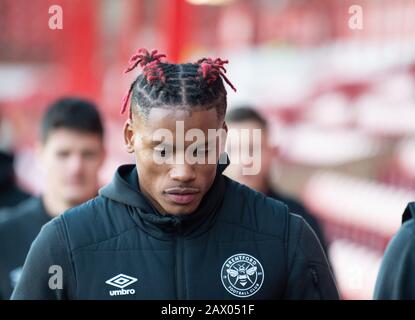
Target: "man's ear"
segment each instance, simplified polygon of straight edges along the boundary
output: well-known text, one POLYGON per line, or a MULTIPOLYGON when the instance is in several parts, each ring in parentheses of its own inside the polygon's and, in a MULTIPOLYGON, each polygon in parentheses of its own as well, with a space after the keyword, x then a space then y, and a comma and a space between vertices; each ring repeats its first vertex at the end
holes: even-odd
POLYGON ((224 121, 222 126, 222 130, 223 128, 226 132, 227 134, 228 132, 228 127, 226 121, 224 121))
POLYGON ((131 119, 127 119, 124 125, 124 139, 125 147, 128 153, 133 153, 134 151, 134 142, 135 132, 133 127, 133 123, 131 119))
POLYGON ((228 132, 228 127, 226 122, 224 121, 222 125, 220 139, 219 153, 222 154, 220 153, 226 152, 226 144, 228 132))

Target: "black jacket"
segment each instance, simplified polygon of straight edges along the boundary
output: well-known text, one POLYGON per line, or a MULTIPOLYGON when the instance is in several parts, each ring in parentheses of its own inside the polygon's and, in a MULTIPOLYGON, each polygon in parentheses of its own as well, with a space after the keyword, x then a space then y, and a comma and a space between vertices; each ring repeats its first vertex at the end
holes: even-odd
POLYGON ((374 299, 415 299, 415 202, 409 203, 403 215, 401 228, 389 243, 384 255, 379 273, 377 279, 374 295, 374 299))
POLYGON ((319 242, 314 233, 301 217, 289 214, 286 206, 227 178, 222 175, 225 166, 219 166, 215 181, 195 212, 185 216, 160 215, 140 192, 135 165, 126 165, 119 168, 112 182, 101 190, 98 197, 78 207, 69 210, 46 225, 33 244, 26 260, 21 279, 13 293, 12 299, 234 299, 241 298, 262 299, 338 299, 338 293, 326 258, 319 242), (60 287, 57 277, 64 279, 60 287))
POLYGON ((318 220, 298 201, 290 197, 270 188, 271 191, 267 193, 267 196, 277 200, 287 205, 290 212, 294 214, 300 215, 310 226, 316 234, 326 254, 328 253, 327 248, 327 242, 323 233, 322 228, 318 220))
MULTIPOLYGON (((0 208, 11 207, 28 198, 29 194, 21 190, 16 184, 14 171, 13 164, 13 156, 0 151, 0 208)), ((0 211, 0 215, 3 214, 0 211)), ((2 219, 1 215, 0 220, 2 219)))
POLYGON ((7 220, 0 223, 0 299, 9 299, 22 270, 23 265, 31 244, 38 234, 44 224, 51 220, 50 216, 46 213, 41 198, 31 198, 24 201, 15 207, 7 209, 3 209, 3 217, 7 216, 7 220))

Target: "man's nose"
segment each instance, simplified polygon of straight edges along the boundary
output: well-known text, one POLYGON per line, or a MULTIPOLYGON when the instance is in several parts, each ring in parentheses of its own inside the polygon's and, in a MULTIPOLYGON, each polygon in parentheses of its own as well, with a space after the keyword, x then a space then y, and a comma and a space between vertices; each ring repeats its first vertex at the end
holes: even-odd
POLYGON ((83 164, 83 160, 82 156, 78 155, 73 155, 70 159, 69 167, 72 173, 78 173, 81 171, 82 171, 83 164))
POLYGON ((179 164, 181 165, 176 165, 171 169, 170 173, 170 177, 174 180, 182 182, 189 182, 195 180, 196 176, 194 169, 192 165, 186 164, 179 164))

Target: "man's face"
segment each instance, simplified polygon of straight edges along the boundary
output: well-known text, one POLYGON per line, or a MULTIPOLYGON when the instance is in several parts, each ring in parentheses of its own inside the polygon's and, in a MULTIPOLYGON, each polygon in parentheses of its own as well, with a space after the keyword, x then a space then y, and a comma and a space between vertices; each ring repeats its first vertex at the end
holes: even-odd
MULTIPOLYGON (((239 133, 244 129, 249 130, 249 140, 244 141, 241 137, 239 141, 234 140, 235 143, 239 143, 239 146, 231 146, 231 150, 244 150, 242 145, 244 145, 248 151, 249 149, 250 161, 239 160, 237 164, 232 160, 236 158, 231 152, 229 155, 231 164, 228 167, 224 173, 231 178, 256 190, 267 193, 268 181, 272 159, 276 152, 274 148, 269 143, 266 130, 256 121, 247 120, 245 121, 234 123, 229 123, 229 130, 239 133), (244 168, 250 168, 254 166, 259 167, 259 173, 254 175, 244 174, 244 168), (254 130, 261 130, 260 139, 259 141, 254 139, 254 130), (258 162, 254 164, 253 162, 258 162)), ((243 159, 243 155, 239 157, 243 159)))
POLYGON ((71 129, 59 128, 50 132, 45 142, 40 147, 40 153, 41 159, 47 174, 46 191, 55 197, 73 206, 81 203, 95 196, 97 192, 99 170, 104 160, 105 154, 101 137, 97 134, 79 132, 71 129))
POLYGON ((212 185, 216 173, 217 163, 221 150, 220 139, 215 136, 209 140, 209 129, 216 130, 223 128, 226 132, 226 126, 223 121, 218 118, 216 109, 194 111, 160 108, 153 108, 146 120, 138 115, 133 115, 133 119, 126 122, 124 131, 127 150, 135 154, 140 187, 141 191, 146 195, 160 213, 166 213, 174 215, 180 215, 192 213, 197 209, 203 197, 212 185), (194 132, 195 128, 201 134, 199 138, 195 138, 189 141, 183 137, 189 133, 194 132), (197 159, 206 161, 191 162, 187 159, 197 159), (170 140, 167 135, 159 135, 164 132, 171 133, 170 140), (214 155, 211 162, 207 160, 208 156, 214 155))

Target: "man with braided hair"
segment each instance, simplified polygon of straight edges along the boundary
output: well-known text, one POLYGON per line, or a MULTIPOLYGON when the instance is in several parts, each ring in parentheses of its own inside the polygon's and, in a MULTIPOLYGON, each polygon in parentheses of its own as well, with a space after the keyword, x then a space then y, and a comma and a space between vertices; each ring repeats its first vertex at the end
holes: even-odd
POLYGON ((124 142, 127 152, 134 154, 136 164, 119 166, 111 183, 100 190, 98 197, 65 212, 45 226, 33 244, 26 261, 20 281, 11 299, 338 299, 338 293, 326 258, 317 238, 308 225, 301 217, 290 214, 286 206, 222 175, 229 161, 223 151, 227 128, 224 119, 227 105, 226 92, 223 81, 235 89, 225 75, 226 60, 205 58, 195 63, 174 64, 161 61, 166 55, 141 49, 131 58, 127 73, 139 65, 143 71, 132 84, 123 101, 122 113, 129 107, 129 116, 124 125, 124 142))

